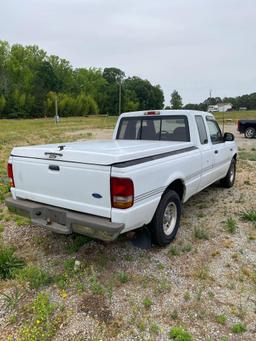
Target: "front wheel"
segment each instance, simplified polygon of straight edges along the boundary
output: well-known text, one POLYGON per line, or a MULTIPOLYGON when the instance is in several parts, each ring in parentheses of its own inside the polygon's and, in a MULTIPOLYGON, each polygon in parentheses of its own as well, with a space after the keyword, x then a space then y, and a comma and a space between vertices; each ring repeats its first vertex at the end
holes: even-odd
POLYGON ((226 175, 222 180, 221 178, 221 183, 222 187, 229 188, 230 188, 234 185, 236 174, 236 160, 233 158, 230 165, 229 169, 226 175))
POLYGON ((179 228, 181 211, 181 204, 180 199, 177 193, 172 190, 168 190, 163 196, 160 202, 156 211, 153 219, 151 223, 151 227, 152 237, 153 243, 163 246, 169 244, 175 237, 179 228))
POLYGON ((248 127, 245 131, 244 136, 245 134, 245 137, 250 139, 254 137, 256 132, 254 128, 252 127, 248 127))

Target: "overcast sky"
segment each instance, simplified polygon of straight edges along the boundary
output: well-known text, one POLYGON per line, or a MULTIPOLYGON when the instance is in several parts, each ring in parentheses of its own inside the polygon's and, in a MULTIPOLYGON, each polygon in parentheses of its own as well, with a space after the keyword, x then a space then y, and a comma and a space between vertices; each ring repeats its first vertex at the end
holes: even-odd
POLYGON ((210 88, 214 97, 235 96, 256 91, 256 0, 109 0, 5 0, 1 2, 0 19, 0 39, 6 40, 10 43, 35 44, 46 50, 50 54, 55 54, 70 61, 73 67, 107 67, 114 66, 123 70, 127 76, 135 75, 149 80, 154 84, 160 84, 165 93, 166 103, 170 101, 170 93, 176 88, 182 96, 184 103, 192 102, 197 103, 208 97, 210 88))

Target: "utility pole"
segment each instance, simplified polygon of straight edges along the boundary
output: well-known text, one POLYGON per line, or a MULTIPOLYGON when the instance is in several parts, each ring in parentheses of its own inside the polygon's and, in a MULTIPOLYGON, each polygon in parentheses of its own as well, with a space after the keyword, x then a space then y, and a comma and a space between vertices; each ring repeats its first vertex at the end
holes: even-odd
POLYGON ((58 101, 57 96, 56 94, 55 101, 55 123, 57 124, 58 123, 60 119, 58 113, 58 101))
POLYGON ((122 92, 121 94, 122 90, 122 87, 121 89, 122 83, 122 79, 120 76, 119 91, 119 108, 118 113, 120 117, 121 113, 121 98, 122 92))

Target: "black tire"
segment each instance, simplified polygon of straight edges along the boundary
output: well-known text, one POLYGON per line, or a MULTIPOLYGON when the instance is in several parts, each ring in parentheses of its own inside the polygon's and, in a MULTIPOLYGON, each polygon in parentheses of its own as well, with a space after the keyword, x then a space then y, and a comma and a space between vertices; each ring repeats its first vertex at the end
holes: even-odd
POLYGON ((180 224, 181 206, 180 198, 176 192, 172 190, 168 190, 163 196, 159 204, 152 221, 150 225, 152 236, 152 242, 161 246, 168 245, 175 237, 177 233, 180 224), (174 213, 171 216, 172 223, 170 227, 170 233, 166 233, 168 230, 166 226, 164 228, 164 216, 169 209, 174 213))
POLYGON ((254 128, 253 127, 250 127, 246 128, 246 129, 244 133, 245 137, 250 139, 254 137, 255 137, 256 132, 254 128))
POLYGON ((233 158, 230 165, 229 169, 226 175, 220 182, 222 187, 227 188, 231 188, 234 184, 236 176, 236 160, 233 158))

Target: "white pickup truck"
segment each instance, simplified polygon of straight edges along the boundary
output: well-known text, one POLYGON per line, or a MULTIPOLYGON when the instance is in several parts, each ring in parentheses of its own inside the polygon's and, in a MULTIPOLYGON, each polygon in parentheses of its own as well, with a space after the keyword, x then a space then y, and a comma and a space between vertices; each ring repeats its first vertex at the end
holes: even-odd
POLYGON ((95 141, 20 147, 14 148, 11 153, 8 165, 8 175, 10 179, 12 197, 6 199, 6 205, 20 214, 25 214, 31 217, 32 223, 59 233, 68 234, 75 232, 103 240, 113 240, 122 233, 139 228, 145 225, 149 226, 152 232, 153 242, 164 246, 174 239, 180 224, 181 204, 187 201, 190 197, 220 179, 224 187, 232 187, 235 180, 237 149, 233 134, 227 132, 223 135, 213 115, 206 112, 178 110, 152 111, 124 113, 118 119, 111 141, 95 141))

